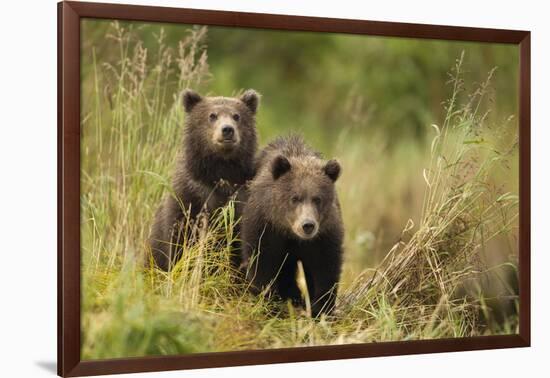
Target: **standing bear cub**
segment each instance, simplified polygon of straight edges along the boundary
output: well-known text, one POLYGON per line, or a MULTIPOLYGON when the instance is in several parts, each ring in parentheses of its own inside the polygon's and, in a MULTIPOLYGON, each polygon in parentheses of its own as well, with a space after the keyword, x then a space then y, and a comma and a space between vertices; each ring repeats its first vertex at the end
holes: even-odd
POLYGON ((248 264, 246 274, 253 292, 257 294, 265 289, 283 299, 289 299, 296 304, 304 304, 296 281, 297 261, 302 262, 311 304, 312 316, 316 317, 323 313, 330 314, 334 307, 342 262, 343 225, 340 208, 335 188, 335 182, 339 177, 341 168, 336 160, 324 161, 318 153, 310 149, 299 136, 276 139, 259 154, 257 161, 257 174, 249 188, 249 197, 243 212, 241 237, 243 261, 248 264))
MULTIPOLYGON (((185 90, 183 96, 183 103, 185 111, 185 125, 183 133, 183 150, 178 159, 173 178, 173 194, 166 197, 156 213, 150 237, 150 245, 153 258, 158 267, 167 271, 181 258, 183 239, 191 237, 189 228, 198 227, 199 219, 206 219, 208 214, 227 204, 229 200, 243 195, 244 189, 239 191, 254 175, 254 158, 257 148, 257 140, 255 116, 259 105, 259 94, 253 90, 247 90, 240 98, 217 97, 204 97, 191 90, 185 90)), ((233 264, 238 264, 238 258, 232 258, 233 264)))

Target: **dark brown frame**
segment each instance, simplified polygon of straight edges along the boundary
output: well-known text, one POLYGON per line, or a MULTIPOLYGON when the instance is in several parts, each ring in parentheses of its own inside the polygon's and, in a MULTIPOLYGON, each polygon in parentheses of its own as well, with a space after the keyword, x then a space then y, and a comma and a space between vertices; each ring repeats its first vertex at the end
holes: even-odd
POLYGON ((428 353, 530 346, 530 31, 521 31, 338 19, 173 8, 74 2, 60 2, 58 6, 58 375, 63 376, 77 376, 245 365, 428 353), (80 293, 80 18, 119 19, 152 22, 164 22, 303 31, 331 32, 389 36, 516 44, 520 47, 519 104, 520 145, 519 272, 520 312, 519 334, 449 339, 426 340, 333 346, 324 346, 167 356, 81 361, 80 293))

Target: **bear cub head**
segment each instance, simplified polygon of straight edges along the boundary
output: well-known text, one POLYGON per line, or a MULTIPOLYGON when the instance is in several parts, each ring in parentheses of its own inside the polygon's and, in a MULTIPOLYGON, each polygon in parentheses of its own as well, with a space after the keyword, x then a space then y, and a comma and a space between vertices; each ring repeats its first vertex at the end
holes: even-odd
POLYGON ((337 206, 336 192, 334 184, 340 175, 341 169, 340 164, 335 160, 325 161, 315 156, 298 157, 279 155, 274 158, 271 164, 271 173, 273 181, 272 190, 275 205, 273 215, 280 227, 287 230, 296 238, 300 240, 313 240, 326 226, 326 222, 332 219, 331 215, 337 206))
POLYGON ((257 140, 255 122, 255 116, 259 105, 260 95, 252 89, 247 90, 239 98, 225 97, 211 97, 203 96, 192 90, 186 89, 183 94, 183 103, 186 114, 186 142, 194 147, 199 146, 207 153, 229 159, 242 155, 242 151, 255 151, 257 140))

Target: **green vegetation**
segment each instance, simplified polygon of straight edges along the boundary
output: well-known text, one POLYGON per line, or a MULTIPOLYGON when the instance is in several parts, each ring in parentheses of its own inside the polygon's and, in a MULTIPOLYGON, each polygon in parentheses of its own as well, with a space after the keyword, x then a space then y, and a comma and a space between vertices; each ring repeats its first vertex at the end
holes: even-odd
POLYGON ((517 332, 516 270, 517 202, 517 123, 512 116, 516 110, 517 53, 511 46, 410 40, 342 35, 184 27, 176 25, 147 25, 87 20, 83 22, 82 94, 82 311, 83 359, 383 341, 517 332), (186 86, 208 93, 231 95, 249 86, 265 94, 257 122, 262 144, 274 136, 292 130, 302 132, 312 145, 343 163, 343 175, 338 185, 346 230, 346 254, 339 299, 334 317, 312 320, 305 311, 248 294, 245 284, 237 283, 228 259, 235 222, 232 205, 218 212, 202 242, 186 249, 185 256, 170 273, 143 268, 142 259, 153 215, 163 195, 170 193, 170 175, 179 148, 184 115, 179 95, 186 86))

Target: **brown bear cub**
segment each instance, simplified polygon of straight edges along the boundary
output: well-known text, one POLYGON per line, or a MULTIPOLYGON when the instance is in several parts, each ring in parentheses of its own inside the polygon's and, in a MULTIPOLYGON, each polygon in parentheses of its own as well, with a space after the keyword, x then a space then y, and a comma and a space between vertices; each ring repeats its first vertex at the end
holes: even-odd
MULTIPOLYGON (((243 186, 254 177, 254 158, 257 148, 257 140, 255 116, 259 105, 259 94, 253 90, 247 90, 240 98, 217 97, 204 97, 193 91, 187 89, 183 95, 183 104, 186 115, 183 139, 183 150, 177 162, 173 179, 173 194, 166 197, 156 213, 150 237, 150 245, 153 258, 158 267, 167 271, 181 258, 184 237, 189 237, 189 225, 195 225, 214 211, 238 196, 240 201, 244 191, 243 186)), ((238 266, 240 255, 231 260, 238 266)))
POLYGON ((257 294, 267 288, 267 292, 274 294, 284 300, 289 299, 297 305, 303 305, 302 295, 296 283, 297 262, 302 261, 311 305, 312 316, 316 317, 322 313, 330 314, 334 307, 342 262, 343 225, 339 203, 335 189, 335 182, 339 177, 341 168, 336 160, 324 161, 319 154, 308 147, 299 136, 276 139, 259 154, 257 161, 257 174, 249 188, 249 197, 242 214, 242 252, 244 264, 248 264, 246 275, 251 284, 252 291, 257 294))

